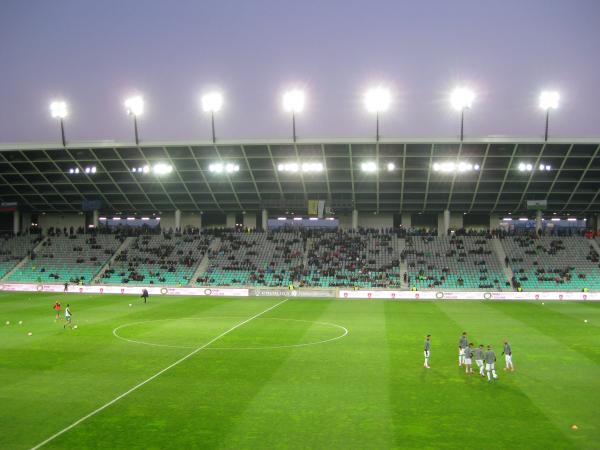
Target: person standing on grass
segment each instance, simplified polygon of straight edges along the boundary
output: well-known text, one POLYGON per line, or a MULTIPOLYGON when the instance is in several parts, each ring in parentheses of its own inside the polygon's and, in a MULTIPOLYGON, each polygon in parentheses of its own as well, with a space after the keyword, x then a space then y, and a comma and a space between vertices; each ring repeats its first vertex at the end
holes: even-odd
POLYGON ((430 341, 431 335, 427 335, 426 338, 424 345, 424 367, 429 369, 430 368, 429 364, 430 352, 430 341))
POLYGON ((65 318, 66 322, 63 327, 64 328, 66 328, 68 326, 72 328, 71 315, 70 306, 68 303, 65 309, 65 318))
POLYGON ((469 343, 468 347, 464 350, 465 352, 464 357, 465 369, 465 373, 469 374, 473 373, 472 367, 473 345, 472 343, 469 343))
POLYGON ((495 369, 496 355, 491 346, 492 345, 487 345, 487 351, 484 356, 485 361, 486 365, 485 366, 487 374, 488 383, 492 382, 491 381, 491 374, 494 380, 498 379, 495 369))
POLYGON ((59 301, 56 301, 54 305, 53 306, 53 310, 54 310, 56 314, 55 317, 55 321, 60 320, 61 316, 60 318, 61 305, 59 301))
POLYGON ((479 369, 479 372, 480 376, 485 377, 484 370, 484 345, 482 344, 474 350, 474 353, 475 361, 479 369))
POLYGON ((147 300, 149 296, 148 290, 144 288, 142 292, 141 298, 145 299, 144 300, 144 303, 147 303, 147 300))
POLYGON ((505 340, 504 344, 504 348, 502 353, 505 357, 505 363, 506 365, 504 369, 506 371, 514 371, 514 367, 512 361, 512 350, 511 346, 507 340, 505 340))
POLYGON ((65 282, 64 284, 64 288, 63 292, 66 292, 64 293, 68 292, 68 286, 69 286, 68 282, 65 282))
POLYGON ((467 332, 463 332, 462 335, 459 340, 459 358, 458 356, 459 361, 458 365, 461 366, 464 364, 464 358, 465 350, 468 346, 467 332))

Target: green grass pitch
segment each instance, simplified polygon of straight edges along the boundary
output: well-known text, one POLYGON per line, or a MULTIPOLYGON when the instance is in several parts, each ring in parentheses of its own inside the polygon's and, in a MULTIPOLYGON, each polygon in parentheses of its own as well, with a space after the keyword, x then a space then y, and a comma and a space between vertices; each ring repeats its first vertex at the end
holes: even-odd
POLYGON ((148 379, 144 384, 45 444, 44 449, 388 449, 464 448, 505 449, 600 448, 600 303, 568 302, 519 302, 289 300, 266 298, 151 297, 145 306, 138 297, 101 295, 2 293, 0 299, 0 449, 30 449, 148 379), (492 344, 498 355, 499 381, 489 384, 477 375, 467 376, 457 364, 457 341, 464 329, 474 343, 492 344), (63 322, 55 322, 52 306, 57 299, 70 304, 77 329, 63 329, 63 322), (503 372, 502 343, 505 337, 512 343, 515 373, 503 372), (426 334, 432 334, 431 370, 423 369, 423 340, 426 334))

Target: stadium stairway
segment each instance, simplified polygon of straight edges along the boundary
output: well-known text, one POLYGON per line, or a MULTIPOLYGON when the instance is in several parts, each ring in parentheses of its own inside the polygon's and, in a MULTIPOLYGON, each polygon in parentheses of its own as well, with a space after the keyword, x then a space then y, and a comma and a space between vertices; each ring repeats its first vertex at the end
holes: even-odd
POLYGON ((122 243, 116 250, 109 260, 102 266, 96 275, 90 283, 93 284, 101 283, 102 278, 101 277, 105 269, 109 267, 120 253, 124 249, 129 247, 130 243, 136 239, 133 237, 127 237, 122 243))
POLYGON ((598 254, 600 254, 600 246, 598 244, 596 239, 594 238, 595 239, 590 239, 590 243, 594 249, 595 249, 598 254))
MULTIPOLYGON (((26 256, 20 261, 9 271, 0 279, 0 282, 2 282, 9 279, 10 276, 25 265, 29 260, 30 262, 30 256, 26 256)), ((43 244, 47 241, 48 237, 44 237, 33 249, 32 251, 34 252, 38 252, 38 250, 42 248, 43 244)))
POLYGON ((207 271, 210 261, 209 255, 213 251, 218 249, 220 244, 221 240, 220 238, 214 238, 211 242, 206 253, 200 262, 198 266, 193 274, 191 278, 191 282, 194 283, 197 278, 203 273, 207 271))
POLYGON ((506 267, 505 260, 507 256, 505 251, 501 244, 499 239, 494 238, 492 241, 492 246, 493 250, 497 257, 500 263, 504 273, 507 279, 511 281, 514 276, 514 273, 511 267, 506 267))
MULTIPOLYGON (((404 253, 406 247, 405 243, 405 239, 398 239, 397 242, 397 251, 400 256, 404 253)), ((405 273, 408 274, 408 267, 407 263, 406 258, 400 260, 400 276, 402 277, 405 273)))

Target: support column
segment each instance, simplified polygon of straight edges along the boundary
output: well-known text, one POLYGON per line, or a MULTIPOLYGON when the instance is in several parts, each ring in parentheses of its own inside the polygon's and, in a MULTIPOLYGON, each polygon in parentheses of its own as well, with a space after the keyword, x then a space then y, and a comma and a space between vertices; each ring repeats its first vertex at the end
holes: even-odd
POLYGON ((500 216, 496 214, 490 214, 489 219, 489 229, 492 230, 496 229, 499 227, 500 221, 500 216))
POLYGON ((352 212, 352 228, 353 230, 357 230, 358 228, 358 210, 354 209, 352 212))
POLYGON ((401 213, 401 223, 403 228, 407 229, 412 227, 411 213, 401 213))
POLYGON ((199 215, 198 220, 198 227, 201 232, 202 230, 202 225, 203 215, 202 211, 199 215))
POLYGON ((444 235, 445 234, 447 234, 449 229, 450 229, 450 211, 447 209, 446 208, 443 212, 444 235))
POLYGON ((236 214, 234 213, 228 213, 226 216, 226 227, 229 228, 234 228, 236 223, 235 218, 236 218, 236 214))
POLYGON ((99 224, 99 212, 96 208, 94 211, 93 209, 92 219, 92 223, 94 227, 94 228, 98 228, 99 224))
POLYGON ((17 235, 20 231, 20 212, 17 210, 16 209, 13 213, 13 234, 17 235))
POLYGON ((22 216, 21 225, 21 232, 25 233, 29 233, 29 230, 31 226, 31 213, 29 212, 23 212, 21 216, 22 216))
POLYGON ((262 229, 265 231, 267 231, 268 227, 268 213, 267 209, 263 209, 262 212, 262 229))
POLYGON ((175 210, 174 215, 175 232, 176 231, 180 231, 181 229, 181 211, 179 210, 175 210))
POLYGON ((543 230, 542 223, 542 212, 539 208, 537 211, 536 209, 536 221, 535 219, 536 227, 536 232, 540 231, 538 230, 543 230))
POLYGON ((443 213, 439 213, 438 216, 437 226, 438 234, 439 237, 445 236, 446 234, 444 230, 444 215, 443 213))

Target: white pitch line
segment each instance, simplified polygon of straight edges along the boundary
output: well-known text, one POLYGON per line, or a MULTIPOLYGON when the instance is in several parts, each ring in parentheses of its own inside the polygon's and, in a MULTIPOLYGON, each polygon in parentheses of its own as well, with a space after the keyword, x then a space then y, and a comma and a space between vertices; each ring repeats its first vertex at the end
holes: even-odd
POLYGON ((70 425, 56 433, 40 443, 31 448, 31 450, 35 450, 40 448, 91 417, 102 411, 159 376, 174 367, 178 365, 189 358, 207 347, 219 339, 238 328, 273 309, 286 302, 289 299, 284 299, 284 300, 249 318, 241 322, 219 335, 209 341, 168 366, 130 389, 112 400, 74 422, 70 425))

